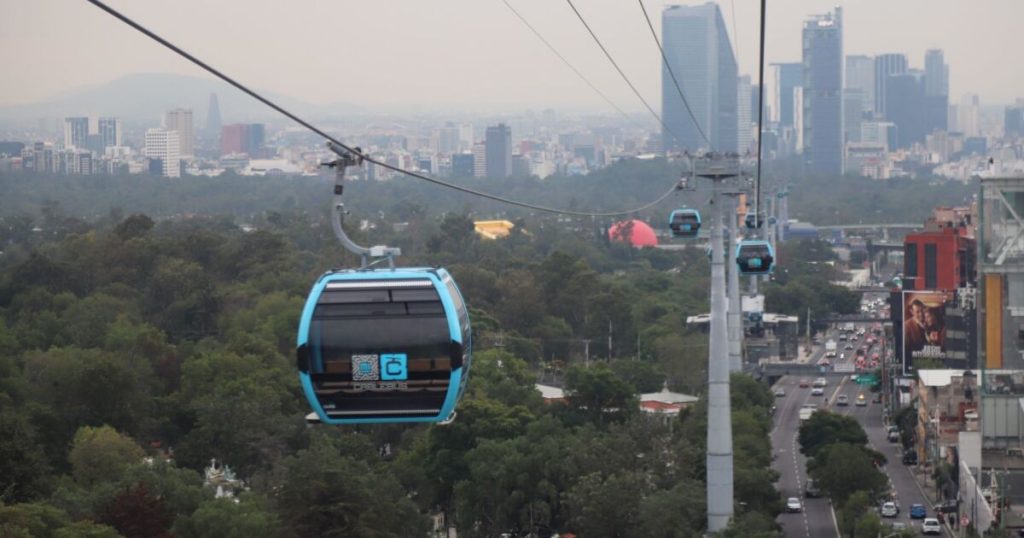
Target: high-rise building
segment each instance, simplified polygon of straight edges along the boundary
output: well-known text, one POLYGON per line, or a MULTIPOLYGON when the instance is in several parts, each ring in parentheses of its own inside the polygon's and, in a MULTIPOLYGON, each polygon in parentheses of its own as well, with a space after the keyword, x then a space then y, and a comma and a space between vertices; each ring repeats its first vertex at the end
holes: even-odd
POLYGON ((803 25, 803 128, 804 160, 812 171, 838 175, 843 173, 843 105, 842 86, 844 65, 842 23, 842 8, 837 7, 834 12, 809 18, 803 25))
POLYGON ((205 134, 208 139, 215 140, 217 136, 221 135, 221 131, 222 123, 217 95, 212 92, 210 95, 206 119, 205 134))
POLYGON ((486 145, 483 143, 477 143, 472 146, 473 164, 473 176, 476 178, 482 178, 487 177, 486 154, 486 145))
POLYGON ((860 135, 861 125, 864 120, 864 112, 862 108, 865 99, 863 90, 856 88, 845 88, 843 91, 843 114, 844 136, 844 143, 853 143, 860 142, 860 135))
POLYGON ((512 167, 512 156, 511 129, 506 125, 501 123, 496 126, 487 126, 485 137, 485 177, 493 179, 506 178, 511 175, 512 167))
POLYGON ((889 75, 906 73, 908 65, 905 54, 883 54, 875 57, 874 63, 875 103, 874 109, 876 114, 882 117, 886 117, 886 86, 889 75))
POLYGON ((772 64, 774 72, 773 101, 773 121, 777 122, 780 127, 791 127, 795 126, 794 117, 794 88, 802 86, 802 63, 780 63, 772 64))
POLYGON ((750 107, 755 106, 751 98, 751 77, 748 75, 740 76, 737 91, 738 98, 737 119, 737 148, 739 153, 743 155, 750 151, 753 139, 752 124, 752 112, 757 109, 750 107))
POLYGON ((916 143, 923 143, 928 132, 925 101, 925 80, 924 72, 917 70, 909 70, 904 73, 889 75, 885 87, 887 112, 886 117, 898 127, 896 148, 909 148, 916 143))
POLYGON ((1018 100, 1017 105, 1006 107, 1004 114, 1004 133, 1007 138, 1017 138, 1024 137, 1024 100, 1018 100))
POLYGON ((233 124, 223 126, 221 130, 221 154, 224 155, 232 154, 247 153, 249 140, 248 128, 248 124, 233 124))
POLYGON ((104 117, 98 118, 98 133, 101 138, 103 148, 112 147, 118 147, 122 146, 123 129, 120 118, 104 117))
POLYGON ((452 176, 458 178, 463 178, 474 177, 474 155, 471 153, 456 153, 451 155, 451 166, 452 176))
POLYGON ((64 146, 66 149, 77 148, 85 148, 87 137, 89 133, 89 117, 71 117, 65 118, 64 129, 64 146))
POLYGON ((159 161, 159 169, 162 176, 176 178, 180 176, 179 132, 158 128, 151 128, 146 131, 145 138, 145 146, 144 155, 151 160, 152 169, 156 169, 155 161, 159 161))
POLYGON ((925 53, 925 72, 924 76, 925 94, 924 112, 927 134, 937 130, 948 131, 948 113, 949 69, 944 60, 943 50, 931 49, 925 53))
POLYGON ((965 94, 961 100, 961 104, 958 108, 958 125, 959 131, 963 133, 965 137, 978 137, 981 135, 980 118, 980 97, 976 94, 965 94))
POLYGON ((248 124, 246 147, 245 152, 249 154, 251 158, 257 158, 264 157, 264 151, 266 138, 265 133, 265 124, 248 124))
POLYGON ((860 142, 865 145, 872 144, 884 147, 887 152, 895 151, 898 133, 898 129, 894 123, 887 121, 866 121, 861 124, 861 131, 860 142))
POLYGON ((873 111, 875 106, 875 77, 874 60, 871 56, 857 55, 847 55, 845 62, 845 83, 844 88, 854 90, 859 90, 863 100, 861 111, 873 111))
MULTIPOLYGON (((698 6, 668 6, 662 14, 663 46, 667 62, 679 83, 695 119, 715 150, 734 151, 738 149, 737 124, 737 107, 738 69, 723 17, 717 4, 709 2, 698 6)), ((708 147, 681 99, 667 67, 662 66, 662 105, 663 119, 668 128, 662 134, 663 150, 694 150, 708 147)))
POLYGON ((164 128, 168 130, 177 132, 179 136, 179 149, 181 157, 186 158, 194 157, 194 138, 193 113, 191 109, 176 108, 166 112, 164 124, 164 128))

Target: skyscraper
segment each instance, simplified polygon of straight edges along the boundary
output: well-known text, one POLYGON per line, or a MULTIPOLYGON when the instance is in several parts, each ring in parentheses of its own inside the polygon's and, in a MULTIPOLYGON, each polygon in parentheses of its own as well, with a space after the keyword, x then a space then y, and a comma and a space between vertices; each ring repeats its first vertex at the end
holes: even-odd
POLYGON ((165 129, 179 133, 179 146, 180 156, 187 158, 194 156, 194 138, 193 113, 191 109, 176 108, 166 112, 164 124, 165 129))
POLYGON ((205 136, 210 140, 214 140, 221 135, 221 131, 222 123, 217 95, 211 92, 209 100, 205 129, 205 136))
POLYGON ((812 171, 840 175, 843 170, 843 107, 842 84, 844 67, 842 25, 842 9, 837 7, 833 13, 812 17, 803 23, 803 126, 804 160, 812 171))
POLYGON ((906 56, 902 54, 883 54, 875 57, 874 63, 875 71, 874 81, 875 85, 875 113, 881 117, 886 117, 886 92, 887 76, 894 74, 901 74, 906 72, 908 66, 906 56))
POLYGON ((794 88, 802 86, 802 63, 776 63, 772 65, 774 71, 773 102, 773 119, 782 127, 794 127, 794 88))
POLYGON ((485 163, 486 177, 493 179, 508 178, 511 174, 512 162, 511 129, 506 125, 501 123, 496 126, 487 126, 485 137, 485 163))
POLYGON ((738 98, 737 119, 737 146, 738 152, 742 155, 747 153, 751 148, 753 138, 752 123, 757 118, 752 118, 752 114, 756 112, 756 105, 752 103, 751 94, 751 78, 748 74, 738 78, 739 81, 737 91, 738 98))
POLYGON ((165 177, 180 178, 180 161, 178 132, 160 128, 151 128, 146 131, 144 155, 153 162, 159 161, 159 172, 165 177))
POLYGON ((936 130, 948 131, 948 115, 949 71, 948 66, 944 61, 943 51, 939 49, 929 49, 925 55, 924 89, 925 97, 924 109, 926 128, 926 134, 936 130))
MULTIPOLYGON (((737 137, 738 74, 736 61, 721 12, 715 3, 709 2, 698 6, 670 6, 665 9, 662 18, 663 45, 668 64, 677 79, 697 122, 716 151, 734 151, 738 150, 737 137)), ((668 69, 662 65, 662 118, 669 129, 662 132, 664 150, 694 150, 708 147, 708 143, 701 138, 680 97, 668 69)))
POLYGON ((875 94, 874 61, 873 57, 861 55, 847 55, 845 67, 846 72, 845 89, 859 90, 863 100, 862 111, 870 111, 874 110, 875 94))
POLYGON ((887 110, 886 118, 897 126, 897 148, 909 148, 915 143, 924 143, 927 132, 927 119, 925 115, 925 77, 923 72, 919 70, 909 70, 901 74, 888 75, 886 85, 886 94, 885 99, 887 110))
POLYGON ((72 117, 65 118, 64 131, 64 145, 66 149, 77 148, 85 148, 86 141, 89 133, 89 121, 88 117, 72 117))
POLYGON ((122 146, 122 137, 123 137, 121 120, 119 118, 101 117, 98 121, 98 131, 101 138, 102 145, 104 149, 108 147, 117 147, 122 146))

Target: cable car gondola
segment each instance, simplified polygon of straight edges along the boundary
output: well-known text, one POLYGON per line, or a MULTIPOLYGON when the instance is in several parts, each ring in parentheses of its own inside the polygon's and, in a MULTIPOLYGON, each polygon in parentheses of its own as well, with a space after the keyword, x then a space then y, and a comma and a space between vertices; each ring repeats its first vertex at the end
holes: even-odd
POLYGON ((301 384, 309 403, 321 422, 329 424, 395 423, 402 422, 445 422, 453 418, 456 405, 465 388, 471 359, 471 328, 467 310, 456 284, 444 268, 399 268, 368 270, 340 270, 326 273, 313 285, 300 320, 297 347, 297 358, 301 384))
POLYGON ((696 237, 701 227, 701 218, 698 211, 691 209, 678 209, 672 211, 669 221, 669 225, 674 237, 696 237))
POLYGON ((759 229, 763 226, 764 220, 764 213, 756 214, 752 212, 747 212, 745 219, 745 224, 746 228, 751 229, 759 229))
POLYGON ((758 275, 771 273, 773 267, 774 257, 774 250, 769 242, 761 240, 744 240, 737 246, 736 253, 736 262, 741 274, 749 274, 758 275))

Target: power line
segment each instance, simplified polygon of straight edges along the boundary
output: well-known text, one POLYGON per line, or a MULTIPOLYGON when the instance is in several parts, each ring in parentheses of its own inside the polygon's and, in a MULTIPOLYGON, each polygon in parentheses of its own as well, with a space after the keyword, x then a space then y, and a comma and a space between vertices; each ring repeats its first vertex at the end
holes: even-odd
POLYGON ((642 128, 634 119, 619 107, 586 77, 571 63, 518 11, 506 0, 502 0, 503 2, 530 31, 539 39, 571 70, 588 86, 626 119, 635 125, 642 128))
POLYGON ((158 35, 99 0, 87 0, 87 1, 205 70, 318 135, 366 161, 395 172, 465 193, 511 205, 545 212, 576 216, 606 217, 626 215, 639 212, 658 204, 678 189, 678 184, 673 185, 669 190, 653 201, 637 208, 622 211, 608 212, 585 212, 565 210, 516 201, 496 195, 457 185, 419 173, 406 170, 371 157, 358 148, 348 146, 327 133, 290 112, 158 35))
POLYGON ((658 37, 642 0, 637 0, 640 6, 648 26, 660 52, 665 67, 670 75, 685 108, 695 127, 700 135, 713 151, 713 146, 701 127, 692 110, 671 67, 662 45, 658 37))
POLYGON ((575 6, 571 0, 566 0, 572 10, 610 62, 633 92, 649 111, 653 115, 666 131, 673 135, 677 140, 680 139, 667 125, 660 116, 649 104, 629 79, 601 42, 589 25, 575 6))

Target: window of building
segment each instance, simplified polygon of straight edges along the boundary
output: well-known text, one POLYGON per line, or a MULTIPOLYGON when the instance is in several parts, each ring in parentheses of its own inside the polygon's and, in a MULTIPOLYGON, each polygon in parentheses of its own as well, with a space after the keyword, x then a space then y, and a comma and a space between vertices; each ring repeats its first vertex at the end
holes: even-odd
POLYGON ((937 286, 937 246, 934 244, 924 244, 924 289, 935 289, 937 286))
POLYGON ((911 280, 918 275, 917 243, 905 243, 904 250, 904 280, 911 280))

